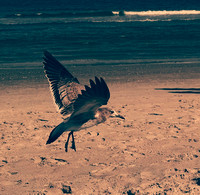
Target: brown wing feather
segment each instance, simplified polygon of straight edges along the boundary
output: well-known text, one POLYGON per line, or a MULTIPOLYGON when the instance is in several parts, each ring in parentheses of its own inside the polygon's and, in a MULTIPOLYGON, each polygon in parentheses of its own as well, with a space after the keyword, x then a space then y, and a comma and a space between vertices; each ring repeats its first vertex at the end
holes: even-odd
POLYGON ((74 111, 73 106, 74 103, 78 96, 81 92, 81 88, 82 88, 77 79, 77 78, 73 77, 71 73, 58 61, 48 52, 46 50, 44 53, 44 61, 43 63, 46 76, 48 79, 53 96, 55 100, 55 102, 60 110, 61 114, 65 116, 70 114, 74 111))
POLYGON ((82 90, 82 94, 79 94, 77 99, 74 104, 74 112, 73 112, 71 117, 75 117, 79 115, 83 115, 83 114, 87 115, 87 113, 95 113, 98 108, 103 105, 106 105, 110 97, 110 93, 106 83, 105 82, 102 78, 98 79, 99 78, 95 77, 95 82, 91 80, 90 81, 90 87, 86 86, 85 85, 85 90, 82 90))

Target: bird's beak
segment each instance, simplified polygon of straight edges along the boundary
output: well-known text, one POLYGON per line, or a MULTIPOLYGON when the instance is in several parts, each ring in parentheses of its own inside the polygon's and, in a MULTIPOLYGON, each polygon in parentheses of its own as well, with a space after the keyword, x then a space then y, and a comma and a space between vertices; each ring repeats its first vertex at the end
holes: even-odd
POLYGON ((110 117, 117 117, 125 120, 125 118, 117 113, 118 112, 113 111, 113 112, 110 117))
POLYGON ((117 115, 115 116, 124 120, 126 119, 121 115, 117 114, 119 115, 117 115))

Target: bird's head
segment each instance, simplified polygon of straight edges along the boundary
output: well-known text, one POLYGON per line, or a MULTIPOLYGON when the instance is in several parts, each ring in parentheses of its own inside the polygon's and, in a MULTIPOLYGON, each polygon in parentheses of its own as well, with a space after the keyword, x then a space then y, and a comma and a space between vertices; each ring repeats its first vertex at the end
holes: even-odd
POLYGON ((103 116, 105 116, 107 119, 109 117, 114 118, 118 118, 125 119, 125 118, 115 111, 109 108, 100 108, 99 110, 103 116))

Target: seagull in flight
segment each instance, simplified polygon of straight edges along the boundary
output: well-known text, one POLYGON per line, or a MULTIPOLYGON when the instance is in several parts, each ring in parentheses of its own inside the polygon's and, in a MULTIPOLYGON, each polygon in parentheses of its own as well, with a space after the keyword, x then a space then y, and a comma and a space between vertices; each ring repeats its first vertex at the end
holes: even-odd
POLYGON ((99 78, 95 77, 95 81, 89 80, 91 86, 84 86, 79 83, 78 79, 73 76, 60 62, 47 51, 44 51, 44 71, 49 83, 51 91, 53 95, 54 100, 61 114, 64 118, 63 122, 62 122, 52 130, 46 144, 50 144, 59 138, 59 136, 65 132, 65 131, 69 131, 68 137, 65 146, 65 151, 68 152, 68 143, 71 135, 72 137, 72 149, 76 150, 74 138, 74 132, 94 126, 99 124, 105 122, 107 118, 112 117, 118 117, 124 120, 124 117, 120 115, 116 112, 106 107, 101 106, 106 105, 110 97, 109 89, 106 83, 103 78, 99 78))

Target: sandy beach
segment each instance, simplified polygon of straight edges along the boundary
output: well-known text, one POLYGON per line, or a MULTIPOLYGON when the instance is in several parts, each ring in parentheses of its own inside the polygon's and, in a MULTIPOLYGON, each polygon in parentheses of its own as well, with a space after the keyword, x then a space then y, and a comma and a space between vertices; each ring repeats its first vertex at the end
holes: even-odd
POLYGON ((50 93, 47 81, 43 84, 15 85, 1 87, 0 100, 0 135, 1 139, 0 172, 0 193, 5 195, 14 194, 118 194, 200 194, 200 133, 199 129, 200 123, 200 110, 199 87, 200 79, 193 77, 185 79, 175 76, 170 80, 161 75, 158 79, 146 79, 127 82, 107 82, 111 92, 110 106, 124 116, 127 120, 115 119, 110 119, 99 126, 75 133, 77 152, 70 149, 66 154, 64 146, 68 134, 64 133, 58 140, 49 145, 45 144, 52 129, 62 121, 61 115, 57 112, 50 93))
MULTIPOLYGON (((200 195, 200 1, 182 1, 178 0, 168 1, 140 1, 136 0, 126 1, 77 1, 59 0, 35 1, 15 0, 9 1, 1 0, 0 5, 0 142, 0 195, 60 195, 64 194, 83 195, 179 195, 183 194, 200 195), (89 85, 89 79, 102 77, 106 82, 110 91, 108 106, 124 117, 118 118, 110 118, 105 123, 74 133, 76 148, 76 153, 71 147, 71 138, 67 153, 64 148, 68 137, 68 132, 63 133, 55 142, 45 145, 53 129, 63 121, 62 115, 57 111, 44 70, 44 68, 56 93, 59 87, 62 98, 57 98, 57 103, 61 108, 63 104, 59 99, 66 100, 64 96, 69 93, 63 91, 63 83, 70 83, 65 79, 59 79, 67 75, 72 78, 69 74, 64 71, 60 74, 59 70, 64 70, 53 60, 47 61, 47 50, 75 77, 84 85, 89 85)), ((109 94, 106 86, 102 83, 99 94, 93 87, 92 97, 98 94, 100 100, 89 100, 104 104, 108 101, 109 94)), ((68 123, 69 127, 77 128, 78 124, 73 121, 68 123)), ((74 104, 80 109, 81 98, 74 104)), ((83 119, 78 113, 73 119, 83 119)), ((89 114, 79 124, 88 120, 89 114)), ((69 91, 77 91, 72 87, 68 87, 69 91)))

